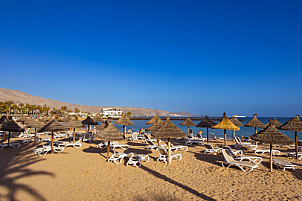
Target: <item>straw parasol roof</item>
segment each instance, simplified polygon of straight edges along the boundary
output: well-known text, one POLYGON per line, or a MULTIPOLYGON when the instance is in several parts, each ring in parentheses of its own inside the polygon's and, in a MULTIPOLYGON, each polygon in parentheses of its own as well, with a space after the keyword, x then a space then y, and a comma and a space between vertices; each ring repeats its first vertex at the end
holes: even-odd
POLYGON ((275 125, 276 128, 278 128, 283 125, 275 118, 273 120, 269 120, 269 123, 265 124, 265 127, 267 127, 270 123, 274 125, 275 125))
POLYGON ((197 125, 195 126, 198 127, 203 127, 210 128, 214 126, 215 124, 216 126, 216 123, 210 119, 209 120, 208 116, 205 116, 205 118, 201 120, 201 122, 197 125))
POLYGON ((101 116, 95 116, 93 119, 92 117, 93 121, 98 122, 104 122, 104 121, 101 116))
POLYGON ((187 126, 196 126, 196 125, 190 118, 189 116, 188 118, 184 120, 184 121, 180 123, 180 125, 187 126))
POLYGON ((280 129, 283 130, 297 131, 302 132, 302 123, 299 118, 299 115, 296 115, 296 116, 292 118, 281 126, 280 129))
POLYGON ((107 141, 119 140, 123 140, 124 139, 122 135, 121 135, 119 131, 113 124, 114 123, 109 123, 109 124, 106 128, 101 131, 97 132, 96 136, 101 139, 107 141))
POLYGON ((254 115, 253 119, 246 123, 244 126, 249 127, 256 127, 254 128, 259 127, 265 127, 265 126, 261 121, 257 119, 257 114, 254 114, 254 115))
POLYGON ((0 130, 2 131, 17 132, 22 132, 25 130, 19 126, 16 122, 11 119, 7 119, 7 117, 2 123, 1 125, 0 123, 0 130))
POLYGON ((82 121, 83 124, 92 125, 97 125, 97 123, 89 116, 88 115, 86 119, 82 121))
POLYGON ((243 125, 234 115, 230 120, 234 125, 239 126, 243 126, 243 125))
POLYGON ((133 123, 128 116, 123 115, 123 116, 113 123, 120 125, 127 126, 132 126, 133 124, 133 123))
POLYGON ((76 120, 71 120, 67 122, 64 126, 67 128, 82 128, 83 126, 83 125, 80 121, 76 120))
POLYGON ((152 131, 152 136, 162 138, 167 138, 172 137, 170 138, 177 137, 185 137, 186 135, 186 133, 185 133, 174 124, 173 123, 168 116, 167 118, 166 116, 166 120, 160 128, 153 132, 152 131))
POLYGON ((38 128, 38 132, 51 132, 62 131, 66 130, 66 127, 54 119, 53 119, 51 120, 50 120, 44 125, 39 129, 38 128))
POLYGON ((157 121, 154 123, 149 127, 144 130, 148 131, 151 131, 152 132, 158 129, 162 126, 164 122, 160 119, 157 119, 161 121, 157 121))
POLYGON ((49 119, 48 118, 44 116, 45 117, 43 117, 39 119, 40 122, 44 122, 44 123, 48 121, 49 119))
POLYGON ((105 122, 98 126, 97 126, 96 130, 98 131, 102 131, 103 130, 111 123, 113 123, 111 121, 107 119, 105 122))
POLYGON ((250 138, 257 141, 261 142, 266 143, 276 144, 289 145, 294 143, 294 141, 292 140, 287 136, 279 131, 275 126, 275 125, 270 123, 267 127, 262 130, 257 134, 251 135, 250 138))
POLYGON ((16 121, 18 122, 23 122, 27 120, 27 117, 25 116, 23 116, 16 121))
POLYGON ((225 111, 222 118, 215 126, 212 126, 212 128, 217 129, 235 130, 240 130, 240 128, 230 121, 227 117, 225 111))
POLYGON ((161 122, 162 121, 159 117, 158 115, 155 115, 150 121, 145 124, 152 124, 156 122, 157 120, 158 122, 158 118, 161 122))
POLYGON ((26 120, 24 123, 27 127, 32 128, 39 128, 43 126, 44 124, 37 120, 32 119, 30 120, 26 120))

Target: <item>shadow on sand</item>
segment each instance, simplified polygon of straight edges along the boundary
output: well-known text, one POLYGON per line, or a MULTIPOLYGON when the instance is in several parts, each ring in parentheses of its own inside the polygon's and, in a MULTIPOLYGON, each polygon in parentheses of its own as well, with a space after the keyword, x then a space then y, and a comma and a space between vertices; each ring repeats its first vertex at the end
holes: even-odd
POLYGON ((1 160, 0 163, 0 188, 5 189, 7 193, 0 192, 0 200, 13 200, 11 201, 17 200, 17 193, 24 192, 32 198, 32 200, 46 200, 46 198, 37 191, 30 186, 19 182, 18 180, 38 175, 46 175, 54 177, 52 173, 45 171, 36 171, 27 167, 38 162, 45 160, 39 156, 34 155, 32 149, 37 145, 32 144, 22 145, 18 149, 11 148, 8 150, 1 150, 0 153, 1 160))
MULTIPOLYGON (((168 182, 181 188, 193 194, 198 197, 203 199, 212 201, 216 200, 203 194, 187 186, 172 179, 158 172, 147 167, 142 165, 140 168, 145 171, 146 171, 151 174, 158 178, 163 179, 163 180, 168 182)), ((169 199, 160 199, 163 200, 171 200, 169 199)))

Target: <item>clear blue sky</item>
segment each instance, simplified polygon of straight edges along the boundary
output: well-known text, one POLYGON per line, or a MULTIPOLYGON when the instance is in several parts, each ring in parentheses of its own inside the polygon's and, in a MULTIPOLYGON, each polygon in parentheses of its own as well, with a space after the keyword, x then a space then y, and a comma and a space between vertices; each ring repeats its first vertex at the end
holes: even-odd
POLYGON ((0 1, 0 66, 1 72, 0 87, 19 90, 38 96, 79 104, 141 107, 175 111, 185 110, 194 114, 222 115, 224 111, 229 115, 235 114, 250 115, 257 112, 259 116, 293 116, 302 112, 301 94, 302 82, 302 1, 258 1, 252 0, 222 1, 137 1, 133 0, 109 1, 0 1))

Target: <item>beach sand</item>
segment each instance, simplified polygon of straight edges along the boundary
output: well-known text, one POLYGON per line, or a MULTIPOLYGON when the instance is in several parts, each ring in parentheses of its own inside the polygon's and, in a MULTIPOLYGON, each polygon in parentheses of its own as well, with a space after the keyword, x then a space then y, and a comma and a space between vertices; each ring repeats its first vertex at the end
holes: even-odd
MULTIPOLYGON (((82 147, 78 149, 70 147, 66 148, 62 154, 48 154, 44 156, 35 156, 32 150, 35 146, 33 144, 22 145, 19 149, 0 150, 0 168, 1 172, 0 187, 0 200, 138 200, 258 200, 302 200, 302 161, 285 157, 284 155, 273 157, 285 159, 298 165, 295 171, 287 171, 275 170, 271 173, 269 172, 268 154, 264 155, 260 169, 249 173, 245 173, 235 167, 227 168, 221 166, 223 155, 215 155, 203 154, 204 146, 190 146, 188 152, 180 151, 183 157, 181 161, 173 160, 169 166, 162 162, 157 162, 158 152, 145 149, 146 145, 140 141, 127 143, 131 146, 126 152, 132 152, 150 155, 150 162, 144 162, 140 168, 127 166, 123 163, 119 164, 109 163, 105 160, 106 150, 96 149, 96 142, 84 143, 82 147)), ((215 146, 222 145, 222 142, 211 142, 215 146)), ((252 153, 244 150, 248 155, 252 153)), ((179 140, 175 144, 183 142, 179 140)))

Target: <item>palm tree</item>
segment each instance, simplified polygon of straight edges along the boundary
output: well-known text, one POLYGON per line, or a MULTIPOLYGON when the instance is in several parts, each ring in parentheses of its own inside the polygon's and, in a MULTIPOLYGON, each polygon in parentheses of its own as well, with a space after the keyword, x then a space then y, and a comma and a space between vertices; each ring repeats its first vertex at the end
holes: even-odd
POLYGON ((24 105, 25 104, 21 103, 19 105, 21 113, 21 117, 23 114, 23 109, 24 105))
POLYGON ((29 115, 29 113, 30 105, 28 104, 26 104, 25 107, 27 111, 27 115, 29 115))

